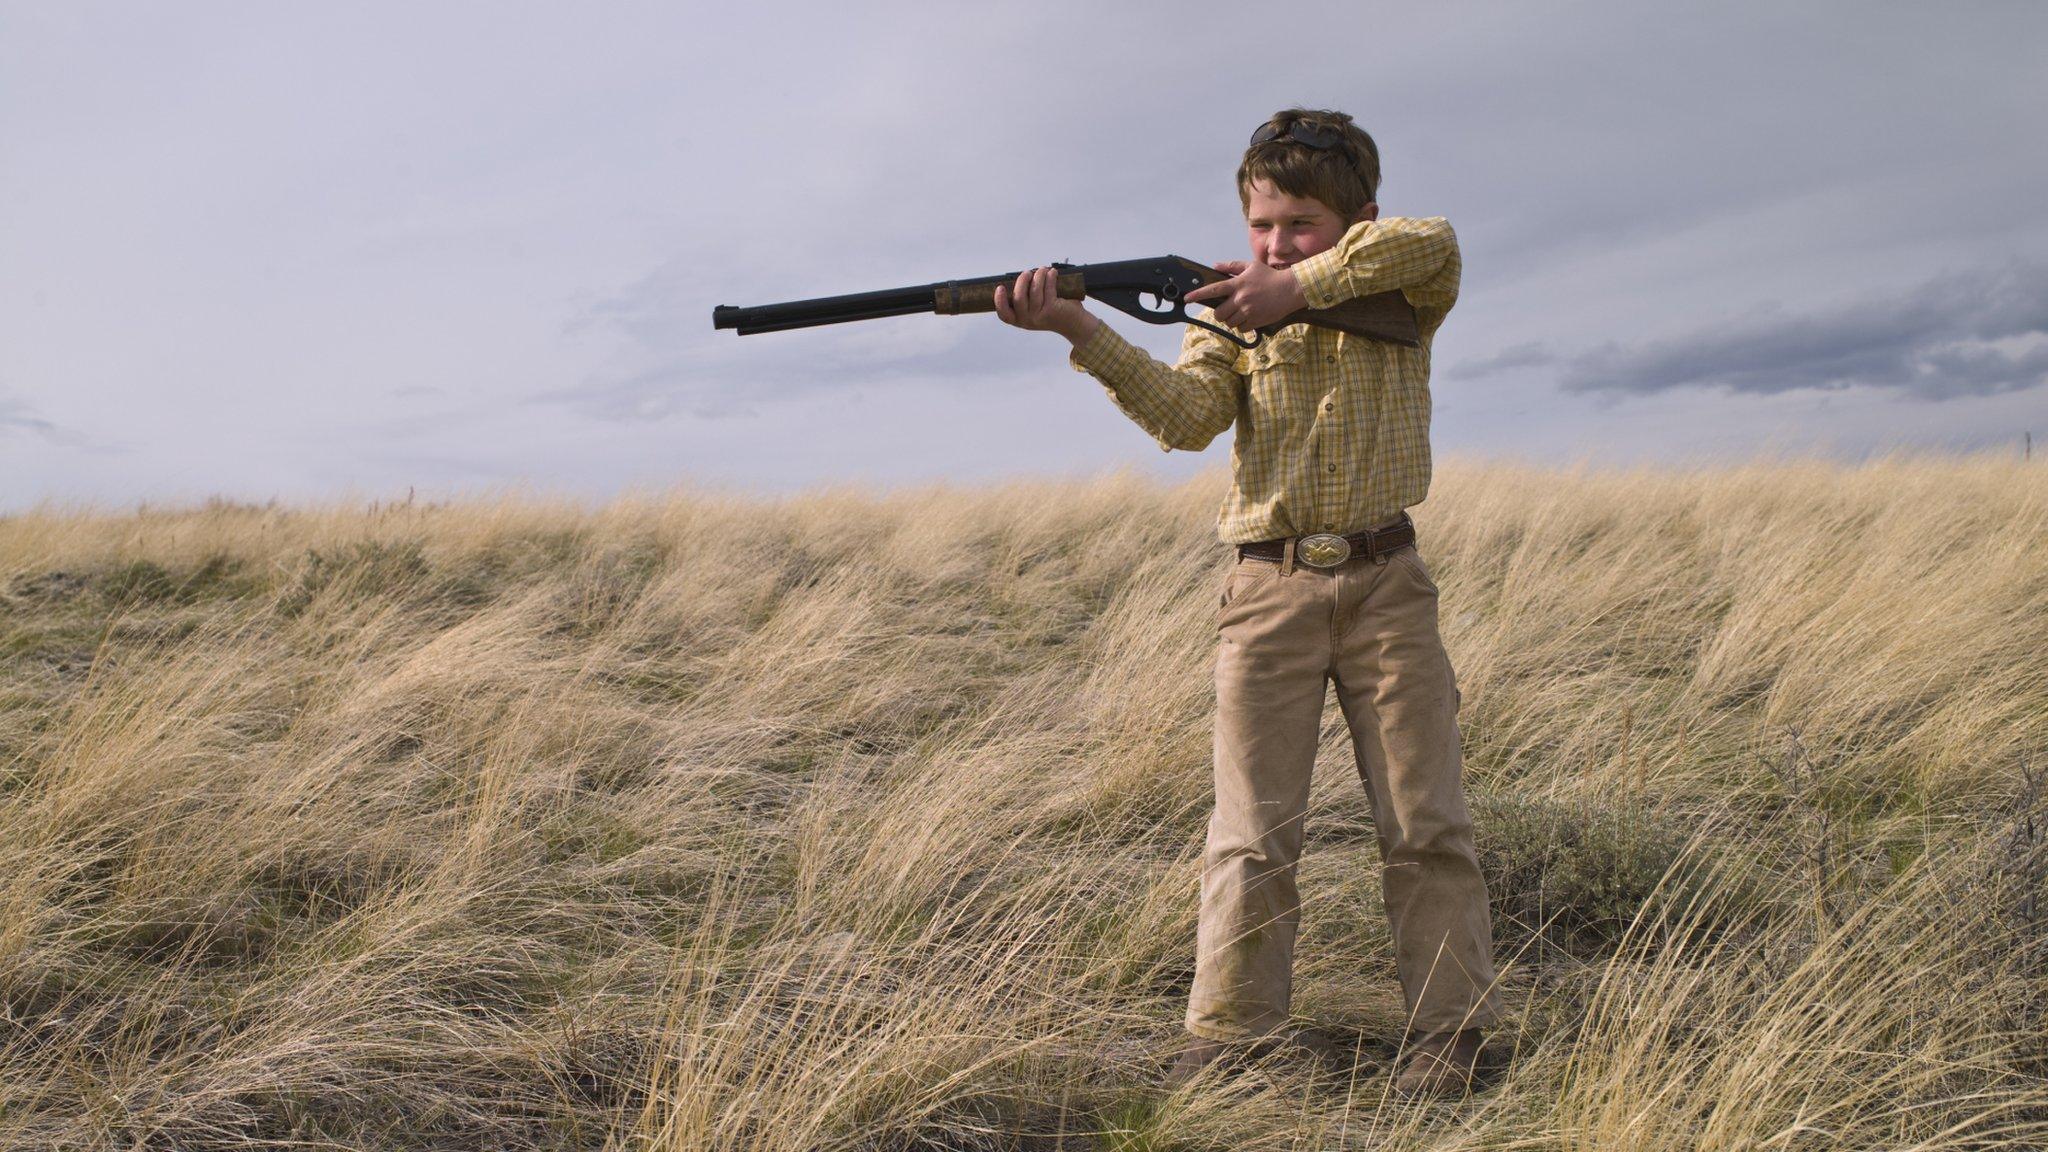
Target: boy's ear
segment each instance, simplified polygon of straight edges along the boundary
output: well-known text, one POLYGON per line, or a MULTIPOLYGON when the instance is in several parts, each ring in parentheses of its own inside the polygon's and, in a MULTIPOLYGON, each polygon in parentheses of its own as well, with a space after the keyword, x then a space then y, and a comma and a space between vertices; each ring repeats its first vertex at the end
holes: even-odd
POLYGON ((1368 202, 1353 217, 1351 223, 1355 224, 1376 219, 1379 211, 1379 205, 1375 202, 1368 202))

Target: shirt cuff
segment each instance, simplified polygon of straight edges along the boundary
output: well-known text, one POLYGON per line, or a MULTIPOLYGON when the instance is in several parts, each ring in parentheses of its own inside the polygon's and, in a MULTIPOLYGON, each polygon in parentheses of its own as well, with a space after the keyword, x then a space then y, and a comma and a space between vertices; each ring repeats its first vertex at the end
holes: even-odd
POLYGON ((1072 349, 1069 355, 1069 362, 1075 369, 1108 382, 1107 377, 1115 374, 1120 364, 1125 363, 1136 349, 1125 340, 1108 323, 1098 323, 1094 332, 1083 342, 1072 349))

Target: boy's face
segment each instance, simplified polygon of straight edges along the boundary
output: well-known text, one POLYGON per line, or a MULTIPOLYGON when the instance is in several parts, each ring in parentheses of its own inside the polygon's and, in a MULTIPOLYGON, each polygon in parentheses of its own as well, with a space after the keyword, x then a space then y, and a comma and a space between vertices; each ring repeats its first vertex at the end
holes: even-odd
POLYGON ((1255 260, 1269 267, 1283 269, 1333 247, 1353 223, 1377 218, 1378 205, 1370 202, 1353 219, 1347 220, 1319 200, 1287 194, 1276 189, 1269 180, 1256 180, 1250 186, 1246 214, 1249 239, 1255 260))

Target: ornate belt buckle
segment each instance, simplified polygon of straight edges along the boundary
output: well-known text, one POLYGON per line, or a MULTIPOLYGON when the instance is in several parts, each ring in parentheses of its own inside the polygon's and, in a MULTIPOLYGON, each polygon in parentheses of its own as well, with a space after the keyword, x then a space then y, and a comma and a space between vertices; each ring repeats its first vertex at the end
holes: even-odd
POLYGON ((1296 556, 1301 563, 1318 568, 1333 568, 1348 560, 1352 550, 1350 542, 1342 536, 1328 533, 1319 533, 1300 538, 1296 543, 1296 556))

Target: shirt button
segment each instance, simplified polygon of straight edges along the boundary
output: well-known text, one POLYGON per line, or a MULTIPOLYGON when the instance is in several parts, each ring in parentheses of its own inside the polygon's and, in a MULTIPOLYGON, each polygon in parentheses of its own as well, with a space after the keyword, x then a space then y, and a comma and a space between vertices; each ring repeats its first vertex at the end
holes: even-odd
POLYGON ((1327 523, 1323 526, 1325 531, 1334 531, 1334 523, 1327 523))
POLYGON ((1330 412, 1334 410, 1334 403, 1326 403, 1324 407, 1324 412, 1330 412))
POLYGON ((1330 464, 1328 467, 1328 471, 1333 473, 1338 470, 1338 466, 1334 464, 1330 464))
POLYGON ((1326 355, 1326 362, 1332 364, 1336 363, 1336 357, 1333 355, 1326 355))

